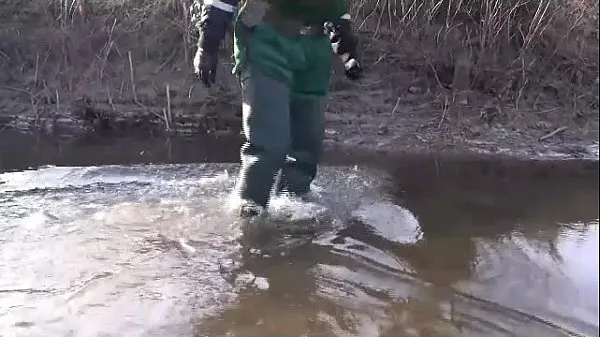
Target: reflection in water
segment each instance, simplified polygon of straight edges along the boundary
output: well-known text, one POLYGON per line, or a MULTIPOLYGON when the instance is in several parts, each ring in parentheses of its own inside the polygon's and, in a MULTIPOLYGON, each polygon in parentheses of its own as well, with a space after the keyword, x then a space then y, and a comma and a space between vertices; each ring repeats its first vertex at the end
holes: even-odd
POLYGON ((9 130, 3 130, 0 134, 0 171, 19 170, 47 165, 68 166, 126 165, 137 164, 164 163, 184 163, 207 162, 230 163, 239 161, 239 148, 241 141, 237 135, 222 136, 214 135, 200 135, 193 137, 158 138, 152 137, 114 137, 105 138, 101 137, 79 138, 58 138, 39 135, 34 137, 9 130))
MULTIPOLYGON (((567 329, 597 337, 598 317, 598 164, 564 163, 560 164, 469 161, 439 161, 422 159, 408 160, 390 170, 382 181, 382 173, 341 167, 326 167, 315 186, 333 221, 311 236, 280 239, 276 250, 258 250, 239 237, 241 223, 223 207, 233 183, 235 165, 110 166, 98 168, 55 168, 0 174, 0 332, 15 336, 262 336, 568 336, 567 329)), ((311 220, 310 207, 277 207, 273 218, 280 219, 292 213, 311 220)))
MULTIPOLYGON (((470 243, 445 245, 448 249, 435 255, 446 257, 459 254, 451 250, 463 246, 465 254, 477 253, 470 259, 466 259, 462 269, 472 271, 472 276, 460 279, 458 287, 478 297, 533 313, 542 318, 581 330, 594 334, 598 325, 598 303, 589 301, 590 296, 597 297, 598 187, 598 164, 570 162, 532 162, 524 164, 512 161, 433 161, 419 165, 418 171, 409 163, 397 167, 392 176, 397 183, 390 185, 394 200, 417 214, 422 228, 437 249, 444 249, 440 241, 457 240, 468 240, 470 243), (573 265, 587 265, 587 272, 575 277, 572 271, 573 265), (579 241, 577 257, 573 256, 573 250, 575 241, 579 241), (476 249, 466 248, 475 244, 476 249)), ((428 261, 424 270, 440 270, 440 268, 430 268, 432 261, 428 261)), ((457 265, 451 264, 449 271, 461 270, 457 265)), ((448 275, 436 272, 444 280, 448 275)), ((424 278, 427 272, 420 271, 419 275, 424 278)))

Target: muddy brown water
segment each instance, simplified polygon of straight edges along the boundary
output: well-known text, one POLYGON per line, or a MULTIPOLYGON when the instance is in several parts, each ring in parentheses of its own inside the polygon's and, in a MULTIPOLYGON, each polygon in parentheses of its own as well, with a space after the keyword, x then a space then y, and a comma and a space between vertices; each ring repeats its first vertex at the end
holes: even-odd
POLYGON ((243 226, 227 206, 237 167, 237 139, 155 139, 67 140, 13 135, 0 137, 0 235, 0 336, 241 336, 246 337, 291 336, 598 336, 598 163, 582 161, 533 162, 471 157, 400 156, 348 156, 331 152, 314 186, 318 198, 309 204, 283 198, 274 200, 270 222, 285 228, 317 223, 315 235, 279 235, 274 245, 250 246, 240 233, 243 226))

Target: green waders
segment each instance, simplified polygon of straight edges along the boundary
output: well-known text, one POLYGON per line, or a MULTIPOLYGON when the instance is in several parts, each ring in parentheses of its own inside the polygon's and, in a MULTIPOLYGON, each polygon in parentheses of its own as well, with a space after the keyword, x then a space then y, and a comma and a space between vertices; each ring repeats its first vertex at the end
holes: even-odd
POLYGON ((238 21, 235 30, 235 52, 236 66, 234 71, 239 77, 242 89, 243 109, 243 129, 246 140, 241 149, 241 168, 237 184, 238 193, 243 200, 266 207, 272 190, 301 194, 308 192, 317 172, 317 166, 323 151, 324 118, 323 101, 328 92, 332 63, 330 42, 319 27, 312 27, 308 33, 282 33, 265 21, 249 29, 238 21), (277 186, 273 186, 280 168, 282 172, 277 186))

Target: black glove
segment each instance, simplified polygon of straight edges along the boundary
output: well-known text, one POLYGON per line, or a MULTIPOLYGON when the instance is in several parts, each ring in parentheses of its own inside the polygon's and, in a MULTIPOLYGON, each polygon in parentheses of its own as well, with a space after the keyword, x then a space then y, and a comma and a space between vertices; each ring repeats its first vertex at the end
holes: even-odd
POLYGON ((217 53, 213 52, 211 53, 207 53, 202 49, 198 47, 193 63, 194 67, 194 71, 197 77, 202 81, 205 86, 210 87, 214 82, 215 84, 218 60, 217 53))
MULTIPOLYGON (((199 25, 199 34, 198 47, 193 64, 195 73, 202 82, 208 87, 215 83, 218 60, 218 52, 219 46, 224 37, 229 26, 233 18, 233 13, 205 3, 202 9, 199 25)), ((231 1, 236 5, 238 1, 231 1)))
POLYGON ((325 25, 325 29, 328 35, 333 51, 341 60, 345 69, 345 76, 354 81, 362 76, 362 68, 358 60, 357 51, 358 42, 356 36, 353 34, 351 24, 349 20, 341 18, 335 22, 327 22, 325 25))

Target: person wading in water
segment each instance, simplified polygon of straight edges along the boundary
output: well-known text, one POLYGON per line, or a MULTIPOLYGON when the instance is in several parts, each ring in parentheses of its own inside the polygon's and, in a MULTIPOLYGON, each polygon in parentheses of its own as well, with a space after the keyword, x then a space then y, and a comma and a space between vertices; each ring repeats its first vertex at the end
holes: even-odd
POLYGON ((357 60, 357 39, 352 29, 347 0, 194 0, 192 7, 192 23, 199 33, 198 47, 194 60, 194 70, 199 79, 208 87, 215 82, 217 63, 217 51, 228 29, 233 21, 235 63, 233 71, 241 83, 243 106, 243 131, 246 139, 241 149, 241 168, 236 184, 236 191, 241 199, 239 211, 242 217, 254 217, 267 209, 272 189, 279 193, 289 193, 301 197, 310 192, 310 185, 317 173, 317 166, 323 151, 324 119, 324 98, 328 94, 332 63, 331 50, 343 61, 346 76, 353 80, 359 79, 363 69, 357 60))

